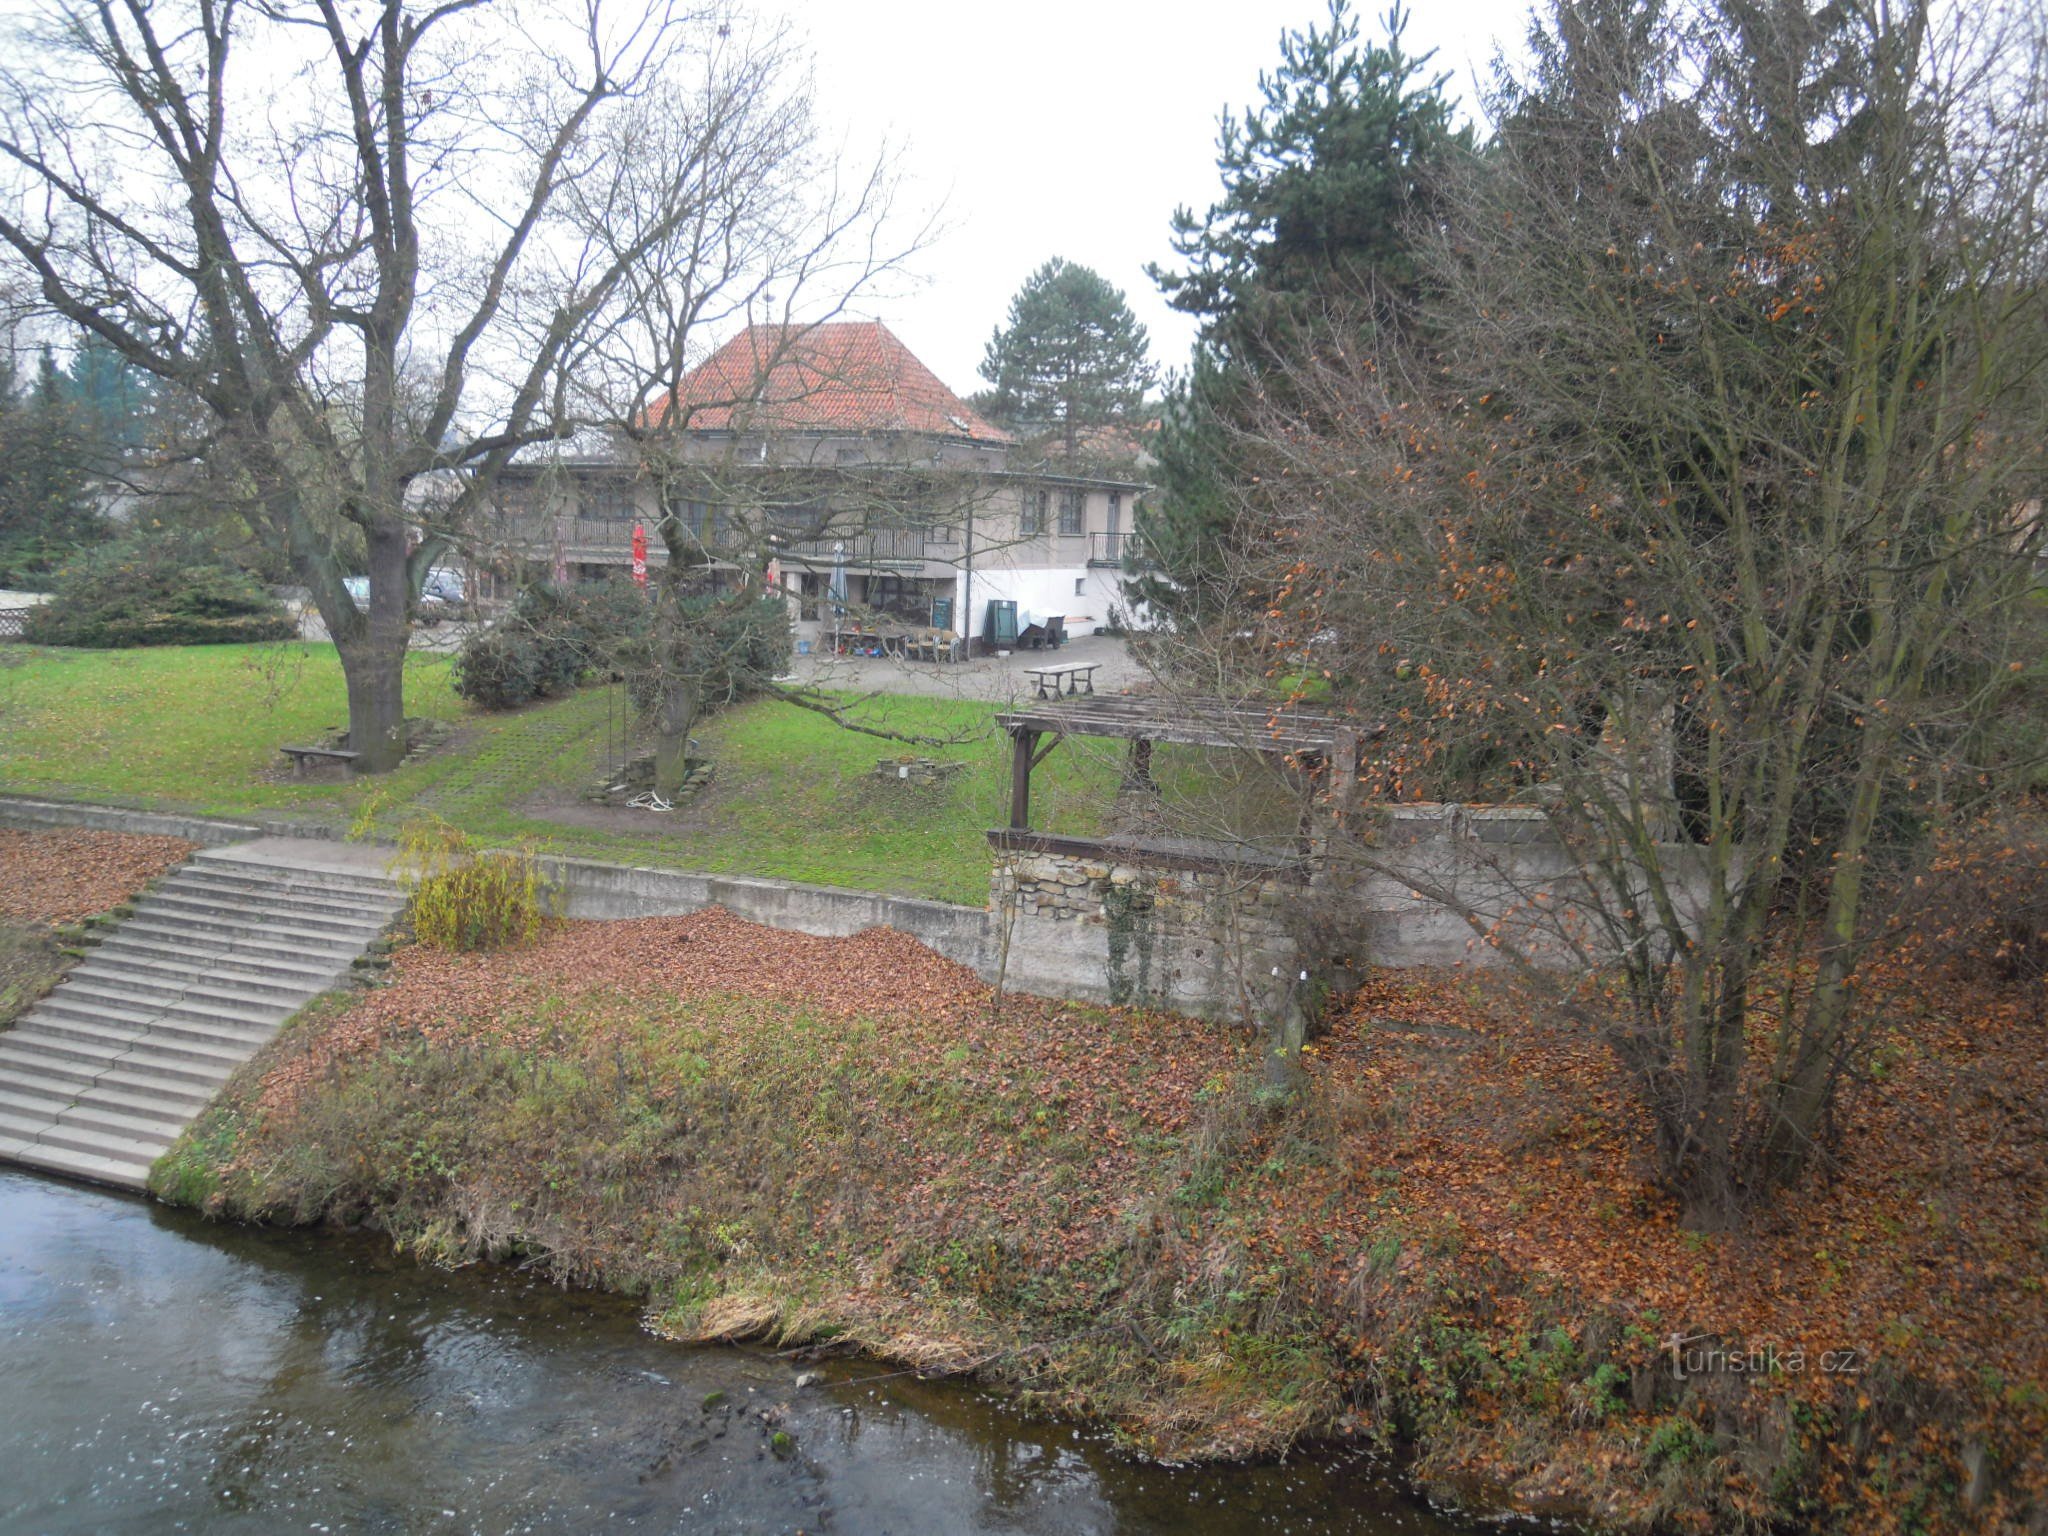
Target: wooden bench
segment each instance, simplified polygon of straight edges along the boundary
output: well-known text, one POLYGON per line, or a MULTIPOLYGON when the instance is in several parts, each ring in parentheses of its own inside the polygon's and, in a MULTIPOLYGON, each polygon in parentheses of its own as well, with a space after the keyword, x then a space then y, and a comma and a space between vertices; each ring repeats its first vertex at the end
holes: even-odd
POLYGON ((1101 663, 1070 663, 1050 666, 1025 668, 1025 675, 1033 679, 1037 687, 1037 697, 1041 699, 1058 698, 1063 692, 1071 696, 1084 690, 1093 695, 1092 674, 1101 663))
POLYGON ((304 777, 309 768, 334 764, 346 765, 353 762, 359 754, 350 750, 311 746, 282 745, 279 750, 292 759, 296 776, 304 777))

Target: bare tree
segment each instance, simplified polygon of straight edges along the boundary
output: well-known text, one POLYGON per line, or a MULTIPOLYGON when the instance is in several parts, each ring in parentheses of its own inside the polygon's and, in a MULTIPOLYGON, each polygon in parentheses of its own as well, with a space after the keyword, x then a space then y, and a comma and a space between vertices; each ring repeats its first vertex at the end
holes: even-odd
POLYGON ((166 7, 139 0, 50 0, 6 30, 9 63, 0 73, 0 152, 9 184, 0 237, 32 274, 42 302, 204 407, 208 455, 248 487, 263 532, 286 548, 335 640, 348 683, 351 744, 359 771, 388 770, 405 752, 402 665, 419 584, 513 452, 569 429, 568 370, 636 267, 697 209, 641 204, 630 237, 598 241, 570 211, 633 199, 643 170, 610 126, 714 56, 733 21, 721 2, 617 5, 585 0, 517 11, 471 4, 342 6, 337 0, 194 0, 166 7), (344 578, 358 560, 369 577, 367 611, 352 602, 344 578))
POLYGON ((768 692, 892 740, 926 739, 855 719, 842 701, 780 684, 753 665, 752 626, 785 620, 776 604, 764 613, 764 576, 780 556, 893 531, 910 538, 965 516, 990 482, 915 433, 875 448, 878 461, 842 464, 831 447, 783 426, 822 393, 875 388, 874 379, 841 377, 819 329, 892 291, 931 230, 927 219, 903 216, 890 150, 859 161, 821 144, 806 90, 780 31, 733 31, 691 89, 653 96, 614 122, 615 157, 640 169, 601 202, 577 200, 577 219, 595 248, 633 258, 604 321, 577 355, 575 397, 578 416, 606 438, 637 483, 651 489, 661 560, 654 571, 647 634, 630 638, 625 664, 650 698, 657 796, 674 796, 684 779, 690 732, 705 705, 736 692, 768 692), (716 373, 702 367, 715 344, 734 340, 716 373))
MULTIPOLYGON (((1238 583, 1257 592, 1255 665, 1325 679, 1385 732, 1368 759, 1365 798, 1517 799, 1545 811, 1578 877, 1570 911, 1488 934, 1512 951, 1572 945, 1591 973, 1569 1004, 1604 1030, 1654 1118, 1658 1164, 1695 1224, 1722 1222, 1808 1168, 1828 1139, 1839 1090, 1878 1020, 1859 994, 1886 917, 1877 897, 1946 810, 2001 783, 1999 717, 2022 662, 2028 587, 2036 584, 2048 408, 2048 288, 2041 265, 2048 131, 2039 21, 2018 12, 1945 32, 1928 6, 1695 5, 1676 11, 1562 3, 1535 33, 1537 67, 1497 98, 1498 135, 1455 184, 1430 239, 1428 350, 1399 354, 1366 339, 1388 328, 1331 326, 1288 376, 1289 406, 1247 444, 1276 517, 1268 546, 1238 583)), ((1337 842, 1371 866, 1369 835, 1337 842)))

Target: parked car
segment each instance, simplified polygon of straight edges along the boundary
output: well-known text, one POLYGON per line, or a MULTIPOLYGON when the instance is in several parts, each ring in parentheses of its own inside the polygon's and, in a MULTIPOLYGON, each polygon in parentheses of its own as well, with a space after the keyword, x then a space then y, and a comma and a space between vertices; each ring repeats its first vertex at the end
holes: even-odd
MULTIPOLYGON (((423 625, 436 626, 444 619, 458 616, 462 601, 463 581, 459 572, 436 570, 429 573, 415 608, 415 615, 423 625)), ((358 611, 367 612, 369 601, 369 582, 366 576, 345 578, 345 586, 358 611)))

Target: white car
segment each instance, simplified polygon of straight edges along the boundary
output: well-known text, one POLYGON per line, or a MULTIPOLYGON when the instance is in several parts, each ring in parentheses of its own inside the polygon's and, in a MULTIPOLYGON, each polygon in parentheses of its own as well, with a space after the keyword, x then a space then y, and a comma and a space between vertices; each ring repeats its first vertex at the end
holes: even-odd
MULTIPOLYGON (((416 615, 422 623, 431 626, 455 615, 463 600, 464 582, 459 572, 437 569, 429 572, 416 607, 416 615)), ((346 577, 344 584, 358 611, 367 612, 369 603, 369 579, 365 576, 346 577)))

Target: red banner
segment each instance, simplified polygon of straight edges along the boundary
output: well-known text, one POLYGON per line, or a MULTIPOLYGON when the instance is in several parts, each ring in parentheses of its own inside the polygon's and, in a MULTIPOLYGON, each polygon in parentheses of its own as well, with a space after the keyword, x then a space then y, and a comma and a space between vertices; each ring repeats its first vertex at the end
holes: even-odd
POLYGON ((647 542, 643 524, 636 523, 633 528, 631 549, 632 553, 632 574, 635 583, 644 588, 647 583, 647 542))

